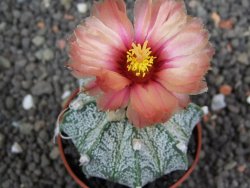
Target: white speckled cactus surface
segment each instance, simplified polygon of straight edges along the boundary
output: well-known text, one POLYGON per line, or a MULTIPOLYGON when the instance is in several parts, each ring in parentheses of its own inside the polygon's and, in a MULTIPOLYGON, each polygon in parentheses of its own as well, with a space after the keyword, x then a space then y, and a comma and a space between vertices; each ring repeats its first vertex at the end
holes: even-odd
MULTIPOLYGON (((80 164, 85 175, 89 177, 93 176, 105 179, 131 187, 141 187, 154 180, 175 170, 184 170, 188 169, 187 150, 188 143, 193 129, 202 116, 202 112, 200 108, 194 104, 190 104, 186 109, 181 111, 176 114, 167 122, 150 127, 140 129, 135 127, 128 122, 126 118, 117 121, 116 118, 110 118, 110 112, 105 112, 99 111, 93 98, 81 93, 72 101, 70 106, 67 111, 63 114, 60 124, 60 132, 70 137, 81 156, 80 164)), ((121 116, 119 111, 116 116, 121 116)), ((112 116, 116 115, 115 112, 112 116)))

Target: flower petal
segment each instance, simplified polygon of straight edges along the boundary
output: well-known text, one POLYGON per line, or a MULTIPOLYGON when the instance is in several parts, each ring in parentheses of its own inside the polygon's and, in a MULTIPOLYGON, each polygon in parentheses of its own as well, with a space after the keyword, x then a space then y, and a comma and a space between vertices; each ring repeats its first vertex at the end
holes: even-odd
POLYGON ((183 108, 187 107, 187 106, 191 101, 189 96, 184 94, 172 93, 178 100, 179 104, 180 107, 183 108))
POLYGON ((135 8, 134 12, 135 18, 134 22, 135 24, 135 39, 137 43, 142 43, 146 40, 149 40, 149 42, 154 49, 156 44, 160 45, 163 41, 162 39, 166 38, 170 38, 170 37, 178 32, 181 25, 186 22, 186 13, 185 6, 183 1, 165 0, 137 0, 135 3, 135 8))
POLYGON ((136 43, 142 43, 144 42, 149 30, 151 21, 152 7, 152 0, 138 0, 135 2, 134 15, 134 19, 135 35, 135 39, 136 43))
POLYGON ((130 98, 130 102, 128 108, 127 114, 129 121, 137 127, 143 127, 157 123, 165 121, 177 110, 178 106, 178 102, 176 98, 158 83, 152 81, 146 85, 134 85, 131 89, 130 98))
POLYGON ((153 7, 152 14, 151 19, 152 17, 152 22, 150 27, 150 31, 148 33, 148 37, 147 37, 152 48, 155 51, 161 47, 164 43, 166 41, 179 32, 186 23, 187 21, 187 17, 185 5, 183 1, 181 0, 177 1, 173 0, 156 0, 153 7))
POLYGON ((70 45, 69 54, 72 64, 71 62, 68 66, 73 70, 73 74, 79 77, 94 76, 97 74, 100 69, 105 69, 114 71, 119 68, 119 64, 117 63, 126 51, 127 50, 123 42, 115 32, 106 26, 99 20, 93 17, 92 17, 86 19, 85 24, 78 26, 70 40, 70 45))
POLYGON ((104 92, 117 91, 118 91, 124 88, 130 84, 131 82, 132 81, 128 79, 119 74, 119 73, 106 70, 101 70, 97 76, 97 83, 104 92))
POLYGON ((173 37, 164 43, 164 48, 159 56, 164 56, 170 59, 177 57, 189 55, 196 53, 202 50, 207 47, 208 43, 208 33, 203 27, 202 23, 197 19, 192 19, 180 32, 173 37))
POLYGON ((71 62, 67 65, 70 70, 71 70, 73 75, 77 78, 81 78, 90 77, 94 75, 99 74, 97 73, 101 70, 100 68, 87 65, 73 62, 71 62))
POLYGON ((127 106, 129 99, 129 88, 127 87, 123 89, 122 90, 113 92, 109 92, 105 93, 98 98, 97 103, 99 107, 103 110, 115 110, 119 108, 125 108, 127 106))
POLYGON ((167 80, 164 80, 164 78, 158 78, 157 81, 163 85, 166 89, 172 92, 173 92, 181 94, 195 95, 200 94, 208 91, 207 85, 205 81, 197 81, 192 83, 180 85, 175 85, 167 80))
POLYGON ((83 91, 92 96, 97 96, 101 94, 102 94, 102 90, 101 89, 97 83, 96 80, 93 80, 91 81, 85 85, 83 89, 85 90, 83 91))
POLYGON ((210 66, 210 61, 211 57, 209 57, 205 52, 203 53, 197 54, 190 56, 178 58, 168 63, 167 64, 167 68, 164 68, 164 64, 162 67, 161 71, 157 72, 156 75, 160 80, 164 80, 172 84, 172 85, 176 85, 179 86, 189 84, 195 82, 199 82, 204 76, 207 72, 210 66))
POLYGON ((130 47, 132 42, 133 36, 133 27, 131 22, 127 16, 126 9, 126 5, 124 1, 122 0, 105 0, 102 2, 95 2, 95 3, 92 10, 92 15, 102 21, 106 26, 110 28, 114 31, 119 34, 120 37, 123 41, 127 47, 130 47))
POLYGON ((210 43, 207 47, 200 51, 198 49, 197 52, 190 55, 185 56, 181 56, 170 59, 167 59, 167 54, 166 57, 159 57, 159 62, 161 62, 161 69, 172 68, 186 68, 190 67, 192 68, 192 72, 199 72, 200 69, 206 70, 210 67, 210 63, 211 59, 214 54, 214 49, 211 47, 210 43))

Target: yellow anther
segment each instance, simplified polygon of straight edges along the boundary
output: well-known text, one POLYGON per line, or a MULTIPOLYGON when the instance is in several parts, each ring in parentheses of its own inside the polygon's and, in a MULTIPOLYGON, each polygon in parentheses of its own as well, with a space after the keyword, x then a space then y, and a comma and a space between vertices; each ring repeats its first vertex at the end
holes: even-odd
POLYGON ((145 41, 143 45, 139 44, 132 43, 132 47, 127 53, 127 70, 130 71, 134 72, 137 77, 145 77, 146 75, 149 71, 152 66, 153 66, 155 57, 151 55, 152 52, 150 47, 147 47, 148 43, 148 41, 145 41))

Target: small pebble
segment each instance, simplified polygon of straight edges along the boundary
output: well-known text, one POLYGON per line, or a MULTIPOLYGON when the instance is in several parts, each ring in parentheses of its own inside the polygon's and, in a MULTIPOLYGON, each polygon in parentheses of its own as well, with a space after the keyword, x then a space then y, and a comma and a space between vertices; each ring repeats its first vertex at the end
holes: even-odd
POLYGON ((46 26, 44 22, 45 21, 40 21, 37 23, 37 27, 40 29, 44 29, 46 26))
POLYGON ((20 133, 24 134, 25 135, 30 135, 32 133, 33 127, 31 124, 27 123, 22 123, 19 127, 20 133))
POLYGON ((238 166, 237 170, 242 173, 245 172, 245 171, 247 167, 245 164, 243 165, 238 166))
POLYGON ((246 53, 241 53, 238 57, 238 61, 243 64, 249 64, 248 58, 248 54, 246 53))
POLYGON ((209 114, 209 110, 208 106, 204 106, 203 105, 202 110, 204 114, 205 115, 209 114))
POLYGON ((50 162, 46 155, 44 153, 41 158, 41 167, 47 167, 50 163, 50 162))
POLYGON ((51 49, 47 48, 46 49, 40 50, 35 53, 35 57, 38 59, 42 61, 49 61, 53 59, 54 57, 54 53, 51 49))
POLYGON ((66 41, 62 39, 61 39, 57 41, 57 47, 62 50, 65 49, 66 45, 66 41))
POLYGON ((229 85, 222 85, 220 88, 220 93, 226 96, 231 94, 232 92, 232 87, 229 85))
POLYGON ((11 152, 15 154, 18 154, 23 152, 23 151, 20 145, 16 142, 12 145, 11 150, 11 152))
POLYGON ((12 66, 11 65, 10 61, 6 58, 2 56, 0 56, 0 70, 3 69, 8 69, 12 66))
POLYGON ((225 98, 226 97, 222 94, 217 94, 219 95, 215 95, 212 100, 212 103, 211 108, 213 111, 217 111, 222 109, 226 107, 225 98))
POLYGON ((66 10, 70 9, 72 1, 73 0, 60 0, 60 3, 66 8, 64 9, 68 9, 66 10))
POLYGON ((221 29, 225 29, 229 30, 233 28, 234 24, 232 20, 233 19, 228 19, 226 20, 222 20, 219 25, 219 26, 221 29))
POLYGON ((20 123, 15 121, 13 121, 12 124, 13 127, 18 128, 20 127, 20 123))
POLYGON ((40 81, 36 83, 31 89, 31 93, 36 96, 39 96, 45 94, 50 94, 54 91, 53 90, 51 83, 43 81, 40 81))
POLYGON ((1 22, 0 25, 0 32, 5 30, 6 26, 6 23, 5 22, 1 22))
POLYGON ((49 61, 53 59, 54 58, 54 54, 52 50, 48 48, 44 50, 43 53, 43 58, 45 61, 49 61))
POLYGON ((230 170, 236 167, 237 166, 237 162, 235 161, 233 161, 227 164, 226 165, 224 168, 226 170, 230 170))
POLYGON ((45 41, 44 37, 40 36, 37 36, 32 39, 32 43, 37 46, 41 46, 45 41))
POLYGON ((8 109, 12 109, 13 108, 15 104, 13 98, 9 96, 8 96, 5 101, 6 107, 8 109))
POLYGON ((67 91, 65 91, 61 97, 62 101, 63 100, 69 97, 71 93, 68 89, 67 91))
POLYGON ((33 99, 32 95, 26 95, 23 100, 22 105, 25 110, 29 110, 33 107, 34 107, 33 99))
POLYGON ((49 155, 52 160, 54 160, 58 158, 59 156, 59 151, 58 147, 54 147, 51 151, 49 155))
POLYGON ((247 103, 250 104, 250 96, 248 96, 247 99, 247 103))
POLYGON ((49 0, 43 0, 43 3, 45 8, 49 8, 50 6, 51 1, 49 0))
POLYGON ((39 131, 45 127, 45 122, 43 121, 36 121, 34 127, 34 128, 35 131, 39 131))
POLYGON ((5 136, 1 133, 0 134, 0 149, 2 149, 4 145, 5 140, 5 136))
POLYGON ((85 3, 79 3, 78 2, 77 7, 78 12, 83 14, 87 12, 88 8, 88 5, 85 3))

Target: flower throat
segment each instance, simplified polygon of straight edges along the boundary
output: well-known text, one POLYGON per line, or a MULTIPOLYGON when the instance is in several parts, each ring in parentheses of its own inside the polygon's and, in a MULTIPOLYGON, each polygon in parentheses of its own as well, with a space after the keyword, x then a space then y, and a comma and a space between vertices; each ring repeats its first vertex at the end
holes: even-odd
POLYGON ((130 71, 134 73, 136 77, 143 77, 143 79, 150 70, 154 63, 154 59, 157 58, 151 55, 152 52, 150 47, 147 47, 148 43, 148 41, 145 41, 142 46, 139 44, 132 43, 132 47, 127 53, 127 70, 130 71))

